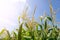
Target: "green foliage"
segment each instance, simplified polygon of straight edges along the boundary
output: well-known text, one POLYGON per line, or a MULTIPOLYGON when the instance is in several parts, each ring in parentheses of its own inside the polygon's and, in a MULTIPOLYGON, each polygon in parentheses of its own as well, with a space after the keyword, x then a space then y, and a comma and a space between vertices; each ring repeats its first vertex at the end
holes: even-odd
POLYGON ((18 40, 22 40, 22 26, 24 24, 21 24, 20 26, 19 24, 18 36, 18 40))

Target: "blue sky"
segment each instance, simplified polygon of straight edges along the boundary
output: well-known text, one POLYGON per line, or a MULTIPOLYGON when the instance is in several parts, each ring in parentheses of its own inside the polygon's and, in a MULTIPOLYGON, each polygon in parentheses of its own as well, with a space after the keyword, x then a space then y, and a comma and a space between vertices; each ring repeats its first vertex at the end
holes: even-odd
MULTIPOLYGON (((47 0, 32 0, 28 2, 32 10, 31 11, 33 10, 35 5, 37 6, 36 13, 35 14, 35 18, 37 18, 42 15, 45 13, 43 12, 46 12, 48 16, 50 14, 49 3, 49 1, 47 0)), ((60 12, 59 14, 60 10, 60 0, 51 0, 52 4, 53 10, 56 11, 56 22, 60 22, 60 12)))
MULTIPOLYGON (((26 7, 24 6, 28 6, 29 8, 29 16, 33 15, 32 14, 32 10, 33 11, 36 4, 37 7, 35 15, 36 20, 38 21, 40 20, 37 20, 38 17, 42 15, 43 15, 44 12, 46 12, 48 16, 50 14, 49 5, 49 4, 48 0, 0 0, 0 29, 6 28, 6 29, 11 30, 9 31, 16 29, 14 28, 18 27, 18 19, 17 19, 19 15, 21 15, 22 10, 26 7)), ((60 10, 59 7, 60 9, 60 5, 58 4, 60 4, 60 0, 52 0, 52 5, 54 10, 55 10, 59 9, 59 11, 57 11, 56 17, 56 21, 59 22, 60 20, 60 12, 59 14, 60 10)), ((1 31, 2 30, 0 30, 0 31, 1 31)))
MULTIPOLYGON (((37 5, 37 7, 35 17, 37 17, 41 15, 43 15, 44 12, 48 13, 46 14, 48 15, 50 11, 49 6, 49 1, 47 0, 32 0, 28 2, 32 10, 33 8, 34 10, 34 6, 37 5)), ((56 16, 57 20, 60 19, 59 16, 60 18, 60 14, 59 11, 60 12, 60 0, 53 0, 51 1, 52 3, 53 9, 56 10, 57 12, 56 12, 56 16), (57 10, 59 10, 58 12, 57 10)))

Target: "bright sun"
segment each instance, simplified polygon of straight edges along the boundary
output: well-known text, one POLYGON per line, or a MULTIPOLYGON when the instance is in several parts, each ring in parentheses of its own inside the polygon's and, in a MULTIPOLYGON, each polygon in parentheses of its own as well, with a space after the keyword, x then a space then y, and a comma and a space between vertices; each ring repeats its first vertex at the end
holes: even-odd
POLYGON ((6 27, 8 30, 12 30, 13 29, 12 26, 14 27, 18 25, 17 22, 17 17, 20 12, 19 10, 22 10, 27 0, 0 0, 0 32, 2 28, 6 27), (20 3, 19 2, 21 2, 21 6, 20 3), (5 27, 3 27, 3 26, 4 26, 5 27), (12 29, 10 29, 10 28, 11 28, 12 29))
POLYGON ((21 2, 26 3, 27 0, 10 0, 13 2, 21 2))
POLYGON ((26 0, 20 0, 20 2, 26 2, 26 0))

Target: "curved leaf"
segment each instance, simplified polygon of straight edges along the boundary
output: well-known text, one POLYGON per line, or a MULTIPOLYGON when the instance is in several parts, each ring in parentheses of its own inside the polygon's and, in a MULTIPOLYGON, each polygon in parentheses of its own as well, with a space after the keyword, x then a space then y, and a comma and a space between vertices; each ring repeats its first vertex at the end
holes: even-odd
POLYGON ((48 16, 47 15, 47 19, 52 22, 52 18, 48 16))

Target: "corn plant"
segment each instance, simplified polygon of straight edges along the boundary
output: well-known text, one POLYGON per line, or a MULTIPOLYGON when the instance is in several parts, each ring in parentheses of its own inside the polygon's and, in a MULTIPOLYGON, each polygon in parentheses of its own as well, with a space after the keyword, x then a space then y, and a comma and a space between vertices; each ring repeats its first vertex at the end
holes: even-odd
POLYGON ((33 12, 33 15, 31 19, 30 18, 27 14, 28 7, 22 12, 22 16, 19 16, 18 18, 19 28, 17 29, 17 33, 14 31, 10 34, 8 30, 4 29, 0 32, 0 40, 60 40, 60 29, 56 26, 58 25, 54 25, 55 21, 54 23, 53 10, 52 5, 50 5, 50 11, 51 15, 49 16, 46 15, 45 17, 43 16, 40 17, 39 20, 40 18, 40 23, 39 23, 36 21, 35 20, 34 15, 36 10, 36 6, 33 12), (23 19, 23 22, 20 22, 21 18, 23 19), (49 24, 50 22, 51 24, 52 25, 49 24))

